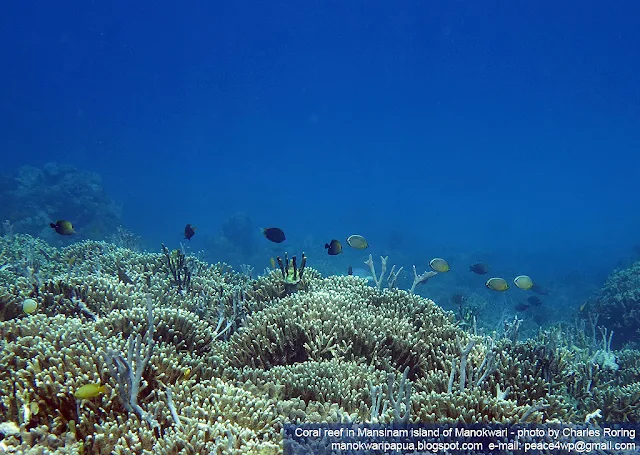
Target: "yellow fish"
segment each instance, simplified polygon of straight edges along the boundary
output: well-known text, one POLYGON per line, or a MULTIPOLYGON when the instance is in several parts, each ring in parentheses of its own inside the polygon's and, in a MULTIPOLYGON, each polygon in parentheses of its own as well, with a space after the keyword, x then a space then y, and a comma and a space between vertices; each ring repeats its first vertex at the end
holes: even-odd
POLYGON ((524 275, 520 275, 514 279, 514 284, 519 288, 525 290, 530 290, 533 286, 534 284, 532 280, 529 276, 524 275))
POLYGON ((441 258, 435 258, 431 260, 429 264, 431 268, 435 271, 439 273, 444 273, 450 271, 450 267, 446 260, 445 260, 441 258))
POLYGON ((350 247, 357 249, 365 249, 369 246, 367 241, 364 237, 360 235, 355 234, 350 236, 346 239, 346 241, 350 247))
POLYGON ((80 387, 74 394, 75 397, 79 399, 91 399, 96 397, 102 393, 106 393, 107 389, 105 385, 98 384, 92 383, 94 384, 87 384, 80 387))
POLYGON ((272 269, 275 269, 276 267, 276 261, 272 256, 270 259, 270 264, 272 269))
POLYGON ((508 283, 503 278, 495 277, 494 278, 490 278, 485 284, 486 287, 492 290, 497 291, 505 291, 510 288, 509 287, 508 283))

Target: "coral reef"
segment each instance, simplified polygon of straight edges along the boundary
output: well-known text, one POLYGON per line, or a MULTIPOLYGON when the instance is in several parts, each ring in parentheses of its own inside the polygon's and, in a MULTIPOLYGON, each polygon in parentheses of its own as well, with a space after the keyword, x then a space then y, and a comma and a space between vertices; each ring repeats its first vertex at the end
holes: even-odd
POLYGON ((615 271, 606 281, 598 296, 587 304, 584 310, 589 313, 598 315, 602 324, 610 330, 614 331, 616 335, 613 339, 614 347, 620 347, 631 341, 637 341, 640 337, 640 260, 627 268, 615 271))
POLYGON ((27 235, 0 236, 0 424, 5 428, 0 450, 26 453, 30 450, 56 450, 60 453, 189 453, 282 454, 281 429, 286 422, 499 422, 503 423, 560 421, 581 422, 588 418, 637 422, 640 416, 640 354, 636 351, 612 352, 606 338, 597 346, 581 343, 566 331, 542 332, 537 338, 518 341, 518 319, 509 324, 502 337, 477 336, 462 329, 453 316, 430 300, 400 289, 379 289, 354 276, 322 276, 308 265, 294 276, 288 265, 253 280, 221 264, 209 264, 180 252, 140 253, 104 242, 86 241, 58 249, 27 235), (84 385, 106 385, 106 391, 91 398, 75 398, 75 392, 84 385), (31 315, 22 311, 22 303, 29 297, 39 305, 31 315), (597 360, 614 358, 619 369, 608 368, 597 360), (175 274, 186 267, 189 285, 175 274))

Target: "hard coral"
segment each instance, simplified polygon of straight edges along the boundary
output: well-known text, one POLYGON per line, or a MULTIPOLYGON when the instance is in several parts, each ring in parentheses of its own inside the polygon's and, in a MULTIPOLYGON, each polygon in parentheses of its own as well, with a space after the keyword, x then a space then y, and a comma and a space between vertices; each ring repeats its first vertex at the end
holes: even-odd
POLYGON ((324 277, 310 267, 304 270, 304 284, 294 293, 287 293, 280 269, 253 281, 221 265, 210 265, 189 256, 193 273, 188 291, 176 292, 172 273, 162 253, 139 253, 102 242, 83 242, 58 250, 24 236, 0 237, 0 250, 9 259, 0 275, 2 302, 9 306, 30 296, 40 304, 34 315, 5 313, 13 319, 0 322, 0 413, 19 430, 2 442, 16 452, 55 450, 71 453, 177 453, 281 453, 281 427, 288 422, 497 422, 580 421, 600 408, 604 418, 636 421, 640 362, 634 350, 615 354, 621 368, 613 370, 579 359, 556 338, 544 336, 523 342, 507 338, 498 340, 466 333, 455 323, 453 315, 442 310, 433 301, 396 289, 377 290, 357 276, 324 277), (126 365, 140 365, 137 408, 126 406, 126 365), (19 253, 22 244, 34 245, 41 261, 37 274, 27 272, 19 253), (79 402, 73 393, 86 384, 107 385, 107 393, 79 402), (136 361, 139 353, 150 352, 148 363, 136 361), (150 327, 147 295, 154 306, 150 327))
POLYGON ((600 322, 615 333, 613 340, 613 348, 619 348, 629 341, 637 341, 640 336, 640 260, 627 268, 615 272, 608 278, 593 305, 588 306, 587 310, 600 315, 600 322))

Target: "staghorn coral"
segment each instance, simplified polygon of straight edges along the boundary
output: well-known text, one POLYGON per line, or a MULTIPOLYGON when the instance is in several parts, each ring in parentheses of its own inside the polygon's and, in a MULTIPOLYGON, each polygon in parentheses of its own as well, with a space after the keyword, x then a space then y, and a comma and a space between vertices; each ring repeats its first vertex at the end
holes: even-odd
POLYGON ((581 421, 600 408, 603 419, 638 421, 639 356, 636 350, 616 353, 619 370, 606 369, 590 361, 591 356, 569 350, 559 331, 527 341, 495 340, 466 334, 452 318, 430 300, 396 289, 379 290, 352 276, 323 278, 311 268, 305 269, 303 285, 294 294, 287 293, 279 270, 253 281, 220 264, 210 265, 189 256, 193 272, 189 289, 177 292, 163 254, 134 252, 103 242, 82 242, 58 250, 24 236, 0 237, 0 251, 7 252, 9 266, 0 272, 0 302, 8 309, 0 326, 0 410, 2 420, 19 428, 1 442, 5 448, 19 452, 56 450, 60 453, 281 453, 281 427, 288 422, 396 422, 504 422, 581 421), (125 378, 109 372, 109 360, 127 357, 129 345, 138 353, 150 352, 148 362, 140 362, 137 403, 144 413, 128 412, 118 386, 125 378), (19 244, 35 244, 43 258, 37 283, 20 272, 19 244), (73 392, 89 383, 106 384, 107 392, 92 399, 77 401, 73 392), (39 310, 28 316, 14 310, 25 297, 37 298, 39 310), (150 331, 147 295, 153 304, 152 327, 150 331))

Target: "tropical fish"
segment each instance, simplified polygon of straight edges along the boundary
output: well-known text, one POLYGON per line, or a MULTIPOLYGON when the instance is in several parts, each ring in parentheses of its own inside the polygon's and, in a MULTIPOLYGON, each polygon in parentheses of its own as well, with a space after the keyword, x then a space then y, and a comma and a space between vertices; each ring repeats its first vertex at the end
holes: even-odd
POLYGON ((485 263, 477 263, 469 266, 470 271, 475 273, 478 274, 484 274, 488 273, 489 269, 489 266, 485 263))
POLYGON ((72 223, 66 220, 57 220, 55 224, 50 222, 50 227, 55 230, 58 234, 63 235, 71 235, 75 233, 72 223))
POLYGON ((36 300, 29 298, 28 298, 24 300, 22 304, 22 308, 25 314, 31 314, 37 310, 38 306, 38 304, 36 300))
POLYGON ((542 295, 548 295, 549 293, 548 289, 545 288, 535 283, 533 283, 533 285, 530 290, 537 294, 542 295))
POLYGON ((521 289, 526 290, 530 290, 533 286, 533 282, 531 278, 529 276, 525 275, 521 275, 516 277, 513 281, 516 286, 521 289))
POLYGON ((337 255, 341 253, 342 253, 342 247, 341 243, 337 240, 336 239, 332 239, 330 243, 326 243, 325 246, 329 255, 337 255))
POLYGON ((192 227, 192 225, 191 224, 187 224, 184 229, 185 239, 190 240, 195 234, 196 227, 192 227))
POLYGON ((524 303, 518 303, 515 307, 514 306, 515 310, 521 312, 526 310, 529 309, 529 305, 528 305, 524 303))
POLYGON ((262 232, 265 238, 275 243, 279 243, 283 242, 286 238, 284 233, 281 229, 276 227, 270 228, 262 228, 262 232))
POLYGON ((349 276, 353 275, 353 269, 351 265, 348 266, 348 270, 347 272, 349 276))
POLYGON ((542 305, 542 302, 540 298, 536 296, 531 296, 527 298, 527 302, 532 306, 538 306, 542 305))
POLYGON ((123 268, 119 265, 117 265, 117 275, 119 280, 124 284, 134 284, 133 280, 130 278, 123 268))
POLYGON ((183 370, 183 372, 182 379, 185 380, 189 378, 192 372, 192 370, 188 367, 183 370))
POLYGON ((444 273, 449 271, 450 267, 446 260, 445 260, 441 258, 433 258, 429 263, 430 267, 435 271, 439 273, 444 273))
POLYGON ((490 278, 485 284, 486 287, 492 290, 497 291, 505 291, 510 288, 507 282, 507 281, 502 278, 496 277, 492 278, 490 278))
POLYGON ((80 387, 74 394, 75 397, 79 399, 91 399, 97 397, 98 395, 107 391, 106 386, 99 384, 93 383, 91 384, 87 384, 80 387))
POLYGON ((365 249, 369 246, 367 241, 364 237, 360 235, 355 234, 350 236, 346 239, 346 241, 350 247, 357 249, 365 249))
POLYGON ((276 267, 276 261, 274 257, 270 257, 270 264, 272 269, 275 269, 276 267))

